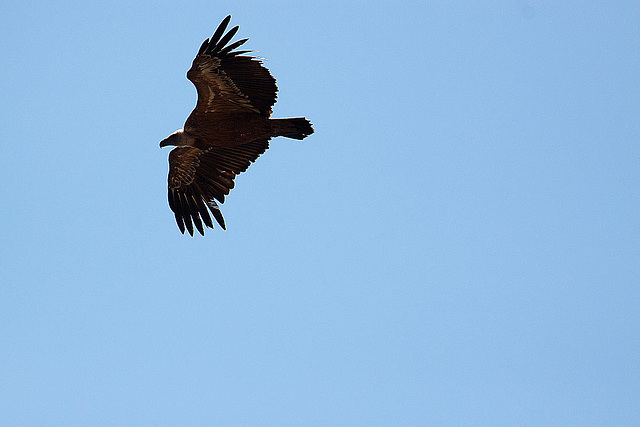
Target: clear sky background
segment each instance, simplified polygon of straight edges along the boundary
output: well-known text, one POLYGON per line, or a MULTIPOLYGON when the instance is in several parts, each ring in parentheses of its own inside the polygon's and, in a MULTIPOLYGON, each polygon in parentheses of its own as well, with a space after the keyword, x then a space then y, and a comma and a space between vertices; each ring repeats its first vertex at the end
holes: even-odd
POLYGON ((159 2, 3 1, 0 6, 0 134, 0 424, 133 425, 211 424, 238 425, 564 425, 638 425, 640 418, 640 2, 507 1, 503 2, 340 1, 251 2, 225 1, 159 2), (301 142, 281 138, 242 176, 222 208, 229 230, 208 230, 205 238, 180 235, 166 200, 167 150, 157 143, 182 125, 196 102, 196 91, 185 75, 200 44, 227 14, 266 62, 281 88, 273 117, 308 116, 316 133, 301 142))

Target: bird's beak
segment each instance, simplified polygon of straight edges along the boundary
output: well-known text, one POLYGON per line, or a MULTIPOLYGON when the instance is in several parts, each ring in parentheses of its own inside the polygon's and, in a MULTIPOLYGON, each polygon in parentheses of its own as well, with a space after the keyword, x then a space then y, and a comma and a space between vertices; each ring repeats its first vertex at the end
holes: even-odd
POLYGON ((169 143, 167 140, 169 138, 162 140, 159 145, 160 148, 164 147, 170 144, 169 143))

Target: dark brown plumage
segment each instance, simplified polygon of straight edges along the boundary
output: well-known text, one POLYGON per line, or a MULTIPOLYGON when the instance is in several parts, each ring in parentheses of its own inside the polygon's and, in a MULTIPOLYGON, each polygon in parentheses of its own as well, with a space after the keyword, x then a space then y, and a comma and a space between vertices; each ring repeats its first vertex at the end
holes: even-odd
POLYGON ((251 52, 235 50, 249 39, 243 39, 227 45, 238 30, 238 25, 224 34, 231 17, 227 15, 211 38, 204 41, 199 50, 187 75, 197 88, 198 98, 196 106, 186 121, 183 129, 178 130, 161 142, 159 146, 176 145, 169 155, 168 197, 170 207, 174 213, 179 229, 183 233, 187 230, 193 237, 194 227, 204 236, 204 227, 214 228, 209 211, 224 230, 225 223, 216 200, 221 204, 234 186, 234 178, 266 151, 271 138, 281 136, 301 140, 314 132, 310 122, 304 118, 271 119, 271 108, 275 102, 277 90, 276 81, 257 58, 243 54, 251 52))

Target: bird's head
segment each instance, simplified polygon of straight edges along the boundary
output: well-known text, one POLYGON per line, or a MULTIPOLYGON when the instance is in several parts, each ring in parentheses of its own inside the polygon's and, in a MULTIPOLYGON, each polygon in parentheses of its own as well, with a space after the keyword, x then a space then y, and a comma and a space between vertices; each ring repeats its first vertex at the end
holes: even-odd
POLYGON ((160 147, 171 146, 178 146, 183 145, 182 142, 183 137, 184 133, 182 129, 176 131, 161 141, 159 145, 160 147))

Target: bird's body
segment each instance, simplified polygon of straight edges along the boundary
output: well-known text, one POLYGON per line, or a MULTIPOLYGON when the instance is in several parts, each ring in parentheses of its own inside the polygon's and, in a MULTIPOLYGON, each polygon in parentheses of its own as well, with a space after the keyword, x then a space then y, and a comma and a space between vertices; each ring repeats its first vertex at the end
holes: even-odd
POLYGON ((195 108, 186 121, 183 129, 176 131, 160 143, 161 147, 169 145, 177 146, 169 155, 168 197, 170 205, 182 234, 186 230, 193 236, 193 225, 204 236, 204 225, 213 229, 213 223, 209 215, 209 210, 221 227, 226 228, 216 200, 221 203, 234 185, 233 178, 242 172, 266 150, 271 138, 281 136, 296 139, 303 139, 314 132, 311 123, 304 118, 270 119, 271 109, 276 100, 277 87, 275 80, 256 57, 241 55, 250 51, 233 51, 248 40, 243 39, 226 46, 238 29, 237 25, 223 36, 230 19, 227 15, 212 37, 203 43, 187 75, 197 88, 198 100, 195 108))

